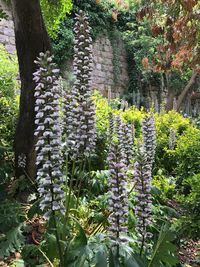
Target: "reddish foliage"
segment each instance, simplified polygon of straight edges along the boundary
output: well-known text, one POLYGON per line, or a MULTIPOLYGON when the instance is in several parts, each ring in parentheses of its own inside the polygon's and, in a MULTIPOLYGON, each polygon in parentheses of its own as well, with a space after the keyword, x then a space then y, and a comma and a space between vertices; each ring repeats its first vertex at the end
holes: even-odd
POLYGON ((141 20, 145 17, 152 18, 153 16, 153 10, 152 8, 148 6, 145 6, 141 8, 137 13, 137 17, 140 21, 141 20))
POLYGON ((182 0, 181 3, 184 9, 188 11, 192 11, 195 5, 197 5, 198 1, 199 0, 182 0))
MULTIPOLYGON (((153 37, 162 36, 163 40, 162 44, 157 46, 157 52, 154 59, 152 69, 155 71, 167 71, 172 68, 176 68, 181 69, 186 63, 189 67, 197 69, 198 73, 200 70, 200 53, 196 49, 197 44, 198 40, 199 22, 200 18, 198 12, 196 12, 196 5, 198 4, 198 0, 183 0, 179 1, 169 0, 161 0, 163 6, 165 11, 166 20, 165 25, 161 27, 159 24, 161 15, 162 9, 158 8, 157 3, 158 1, 154 0, 155 6, 153 7, 145 6, 147 7, 142 7, 138 13, 138 18, 142 19, 145 17, 149 18, 149 21, 151 25, 151 33, 153 37)), ((146 66, 145 62, 142 64, 146 66)))
POLYGON ((149 68, 149 61, 147 57, 146 57, 142 59, 142 64, 145 69, 149 68))
POLYGON ((153 36, 156 37, 160 34, 163 34, 164 32, 163 28, 157 25, 152 25, 151 30, 153 36))

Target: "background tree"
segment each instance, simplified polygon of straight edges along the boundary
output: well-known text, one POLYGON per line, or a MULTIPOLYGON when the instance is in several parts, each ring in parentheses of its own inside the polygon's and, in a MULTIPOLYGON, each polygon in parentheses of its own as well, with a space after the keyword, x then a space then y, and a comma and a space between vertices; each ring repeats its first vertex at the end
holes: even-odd
MULTIPOLYGON (((34 96, 34 90, 35 84, 33 80, 33 72, 35 72, 36 68, 34 61, 41 51, 51 50, 51 45, 44 23, 39 0, 11 0, 15 30, 16 46, 19 65, 21 84, 20 106, 19 117, 17 125, 14 144, 15 154, 16 176, 18 177, 23 174, 23 170, 17 166, 18 162, 18 157, 23 153, 26 157, 26 173, 33 179, 35 175, 35 155, 34 146, 35 142, 34 137, 34 105, 35 101, 34 96)), ((42 1, 44 11, 45 9, 45 4, 57 4, 53 1, 42 1)), ((52 16, 55 15, 52 11, 52 16)), ((48 14, 45 10, 45 14, 48 14)))
POLYGON ((195 80, 200 70, 200 59, 199 55, 200 47, 199 45, 200 41, 199 29, 200 25, 200 13, 199 15, 200 2, 197 0, 177 1, 169 0, 165 1, 162 0, 158 1, 150 1, 138 11, 138 19, 141 20, 148 18, 151 26, 151 33, 154 38, 162 38, 162 42, 157 45, 153 60, 148 62, 146 61, 142 61, 147 65, 144 67, 150 67, 156 72, 161 72, 165 74, 166 78, 168 93, 168 98, 167 109, 171 109, 175 93, 174 88, 169 86, 169 81, 171 73, 175 70, 181 73, 187 69, 191 69, 191 76, 188 82, 182 90, 178 97, 177 104, 177 110, 180 110, 181 104, 195 80))

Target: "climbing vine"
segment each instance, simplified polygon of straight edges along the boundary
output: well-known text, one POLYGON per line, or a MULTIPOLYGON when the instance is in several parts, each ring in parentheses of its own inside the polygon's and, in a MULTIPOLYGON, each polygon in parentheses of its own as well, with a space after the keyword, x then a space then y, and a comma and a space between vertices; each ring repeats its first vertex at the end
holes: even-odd
POLYGON ((56 61, 60 66, 68 59, 72 57, 73 49, 73 33, 72 29, 73 27, 73 19, 74 15, 79 11, 77 10, 82 10, 88 14, 90 24, 91 28, 91 36, 94 41, 98 35, 109 35, 108 33, 114 32, 116 28, 116 23, 114 19, 113 21, 112 14, 112 10, 114 7, 114 5, 108 1, 102 1, 98 3, 94 0, 83 0, 81 1, 77 0, 73 0, 73 8, 71 14, 67 14, 64 21, 60 25, 60 27, 58 31, 57 36, 53 41, 53 47, 56 61))
POLYGON ((113 56, 112 65, 113 63, 113 79, 116 85, 119 80, 120 68, 120 57, 119 59, 120 52, 120 48, 118 44, 119 44, 119 39, 121 39, 121 35, 119 31, 116 29, 108 33, 108 36, 112 46, 113 56))

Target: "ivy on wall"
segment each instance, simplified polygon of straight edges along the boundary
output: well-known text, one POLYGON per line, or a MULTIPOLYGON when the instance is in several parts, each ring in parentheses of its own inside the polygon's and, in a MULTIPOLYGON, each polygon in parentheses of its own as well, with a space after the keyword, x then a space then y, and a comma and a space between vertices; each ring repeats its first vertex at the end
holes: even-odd
POLYGON ((60 25, 61 20, 65 17, 66 13, 68 13, 70 12, 72 8, 72 4, 71 0, 40 0, 41 7, 45 22, 46 27, 49 35, 53 38, 55 38, 60 25))
POLYGON ((108 3, 106 0, 98 4, 95 0, 73 0, 72 5, 73 3, 73 8, 70 15, 66 15, 65 20, 61 24, 57 34, 57 37, 52 40, 55 57, 56 61, 61 66, 68 58, 72 57, 73 49, 73 32, 72 30, 74 21, 73 20, 75 13, 81 10, 85 11, 88 15, 90 23, 91 29, 91 35, 94 41, 98 35, 103 34, 108 35, 108 32, 112 32, 116 28, 114 20, 112 18, 111 12, 113 5, 108 3))

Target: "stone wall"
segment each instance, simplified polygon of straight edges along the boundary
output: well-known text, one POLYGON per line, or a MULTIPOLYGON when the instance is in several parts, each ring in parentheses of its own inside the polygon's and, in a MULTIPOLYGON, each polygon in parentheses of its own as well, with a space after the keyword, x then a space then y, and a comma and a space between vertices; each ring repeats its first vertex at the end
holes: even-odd
POLYGON ((1 19, 0 22, 0 43, 4 45, 8 52, 12 54, 15 52, 15 42, 14 25, 10 9, 2 0, 0 0, 0 5, 1 9, 5 12, 8 18, 6 19, 1 19))
MULTIPOLYGON (((126 54, 125 49, 123 43, 120 39, 115 40, 118 52, 116 56, 114 56, 113 48, 110 41, 108 37, 104 36, 99 36, 101 37, 97 38, 93 45, 93 56, 94 60, 93 62, 92 83, 92 87, 100 90, 101 93, 105 96, 109 95, 113 97, 120 95, 123 92, 128 80, 127 67, 126 58, 126 54), (113 64, 113 60, 117 60, 117 71, 113 64)), ((8 52, 12 54, 15 52, 14 26, 10 9, 3 0, 0 0, 0 5, 2 9, 8 16, 8 20, 2 19, 0 22, 0 43, 4 44, 8 52)))
POLYGON ((93 45, 93 65, 92 80, 92 84, 93 88, 98 88, 103 95, 106 96, 116 97, 123 93, 125 88, 127 87, 128 79, 129 81, 127 69, 126 53, 122 39, 117 38, 117 39, 112 41, 116 42, 114 47, 117 47, 117 53, 115 53, 114 49, 108 37, 104 36, 99 36, 96 40, 93 45))

